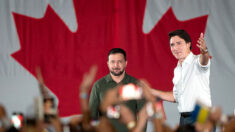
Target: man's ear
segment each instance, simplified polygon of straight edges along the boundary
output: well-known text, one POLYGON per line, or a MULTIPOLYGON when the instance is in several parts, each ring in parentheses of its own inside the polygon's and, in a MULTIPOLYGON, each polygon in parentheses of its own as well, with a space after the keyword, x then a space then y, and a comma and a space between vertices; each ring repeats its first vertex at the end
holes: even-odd
POLYGON ((188 44, 188 47, 191 51, 190 46, 191 48, 191 42, 189 42, 185 44, 188 44))

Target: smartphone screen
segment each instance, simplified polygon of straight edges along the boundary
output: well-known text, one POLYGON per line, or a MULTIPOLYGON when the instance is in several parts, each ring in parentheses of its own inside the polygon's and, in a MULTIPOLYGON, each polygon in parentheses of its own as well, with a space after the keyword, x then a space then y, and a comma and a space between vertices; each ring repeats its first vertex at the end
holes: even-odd
POLYGON ((11 117, 11 121, 13 125, 16 129, 20 129, 22 127, 23 123, 23 114, 21 113, 13 113, 11 117))
POLYGON ((137 99, 141 99, 142 95, 142 89, 138 86, 132 83, 131 83, 124 85, 120 88, 119 93, 122 99, 125 100, 137 99))
POLYGON ((158 101, 154 104, 155 106, 156 113, 154 113, 154 111, 153 106, 151 102, 148 102, 147 105, 146 110, 147 108, 147 114, 149 117, 153 117, 154 115, 155 114, 156 114, 155 117, 157 114, 159 118, 162 118, 166 120, 166 118, 162 102, 160 101, 158 101))
POLYGON ((44 98, 43 101, 43 109, 44 117, 44 121, 48 123, 50 122, 50 118, 52 118, 56 117, 57 113, 57 110, 55 105, 54 98, 44 98))
POLYGON ((120 106, 118 105, 114 105, 116 106, 109 106, 107 109, 107 117, 117 119, 120 117, 120 106))

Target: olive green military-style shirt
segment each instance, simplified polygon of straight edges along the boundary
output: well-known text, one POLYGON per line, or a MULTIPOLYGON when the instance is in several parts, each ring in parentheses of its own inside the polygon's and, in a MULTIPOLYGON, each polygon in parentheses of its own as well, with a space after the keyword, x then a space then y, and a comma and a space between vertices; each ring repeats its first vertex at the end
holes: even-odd
MULTIPOLYGON (((107 91, 108 90, 114 88, 119 84, 125 84, 132 83, 136 84, 138 80, 131 76, 125 73, 125 75, 123 79, 120 83, 117 83, 112 79, 110 74, 109 74, 102 78, 97 81, 96 82, 93 86, 92 89, 90 96, 89 102, 91 113, 92 118, 94 119, 98 119, 101 114, 99 110, 100 105, 102 100, 103 99, 105 94, 107 91)), ((144 105, 144 100, 131 100, 124 102, 124 103, 134 114, 136 118, 137 113, 144 105)), ((123 132, 128 131, 128 130, 125 125, 120 122, 116 119, 110 119, 111 124, 112 123, 116 130, 117 131, 123 132)))

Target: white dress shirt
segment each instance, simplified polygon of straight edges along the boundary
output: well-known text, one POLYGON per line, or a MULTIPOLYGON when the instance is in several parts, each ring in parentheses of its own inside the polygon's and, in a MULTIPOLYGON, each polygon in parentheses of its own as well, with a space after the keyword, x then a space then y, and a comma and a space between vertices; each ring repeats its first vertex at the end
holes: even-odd
POLYGON ((202 101, 205 105, 211 106, 211 97, 209 85, 210 67, 210 60, 209 58, 208 64, 204 66, 200 64, 199 60, 200 56, 201 55, 194 55, 191 51, 190 53, 183 62, 181 67, 179 62, 174 70, 174 74, 173 83, 174 84, 173 91, 173 95, 175 99, 175 100, 178 104, 178 108, 179 112, 189 112, 193 111, 195 103, 198 100, 202 101))

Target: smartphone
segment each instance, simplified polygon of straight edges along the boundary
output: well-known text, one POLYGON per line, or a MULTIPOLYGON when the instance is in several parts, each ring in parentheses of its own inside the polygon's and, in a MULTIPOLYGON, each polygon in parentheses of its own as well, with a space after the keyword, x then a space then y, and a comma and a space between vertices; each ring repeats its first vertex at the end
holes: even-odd
POLYGON ((120 117, 120 106, 119 105, 115 105, 113 106, 109 106, 107 109, 107 113, 106 113, 108 118, 119 119, 120 117))
POLYGON ((35 109, 36 119, 38 120, 42 120, 46 123, 50 123, 50 118, 53 118, 57 116, 57 110, 54 98, 52 97, 43 98, 42 96, 39 96, 35 98, 35 109))
POLYGON ((49 123, 50 123, 50 119, 53 118, 55 118, 57 114, 57 109, 55 103, 54 98, 44 98, 43 101, 43 108, 44 118, 44 122, 49 123))
POLYGON ((17 129, 18 129, 22 128, 23 124, 23 119, 24 121, 23 114, 19 112, 14 112, 11 117, 11 121, 13 126, 17 129))
POLYGON ((142 89, 142 88, 132 83, 131 83, 124 85, 120 87, 119 92, 121 99, 126 100, 137 99, 141 99, 142 97, 142 92, 143 94, 142 89))
POLYGON ((162 118, 166 120, 166 118, 162 102, 160 99, 159 101, 158 101, 154 104, 156 112, 155 114, 154 111, 153 106, 151 102, 149 102, 145 105, 148 105, 146 107, 147 111, 146 109, 148 117, 162 118))

